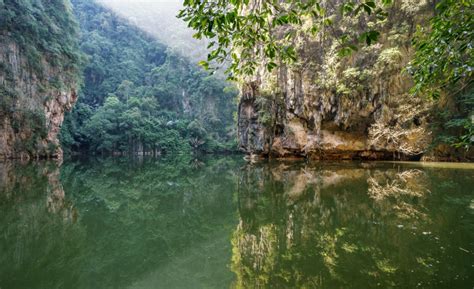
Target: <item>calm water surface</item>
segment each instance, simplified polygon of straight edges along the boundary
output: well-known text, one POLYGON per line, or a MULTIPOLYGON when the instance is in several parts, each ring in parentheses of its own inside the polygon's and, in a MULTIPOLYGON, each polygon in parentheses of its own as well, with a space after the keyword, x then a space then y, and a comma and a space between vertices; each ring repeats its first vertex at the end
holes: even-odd
POLYGON ((116 159, 69 161, 59 167, 53 163, 22 164, 16 163, 0 163, 0 289, 67 288, 307 288, 474 288, 474 166, 423 166, 407 163, 335 163, 265 162, 249 165, 239 157, 209 158, 203 161, 151 159, 140 160, 116 159))

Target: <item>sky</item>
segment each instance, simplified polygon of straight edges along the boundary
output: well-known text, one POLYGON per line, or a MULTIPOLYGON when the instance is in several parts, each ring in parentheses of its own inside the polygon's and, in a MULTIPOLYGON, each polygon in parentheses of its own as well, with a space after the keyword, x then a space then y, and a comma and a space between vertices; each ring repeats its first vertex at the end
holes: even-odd
POLYGON ((178 0, 96 0, 100 3, 116 12, 123 17, 127 18, 131 23, 141 28, 178 52, 196 62, 205 59, 208 53, 206 49, 207 44, 205 40, 197 40, 191 37, 194 33, 182 20, 175 17, 182 6, 182 1, 178 0))

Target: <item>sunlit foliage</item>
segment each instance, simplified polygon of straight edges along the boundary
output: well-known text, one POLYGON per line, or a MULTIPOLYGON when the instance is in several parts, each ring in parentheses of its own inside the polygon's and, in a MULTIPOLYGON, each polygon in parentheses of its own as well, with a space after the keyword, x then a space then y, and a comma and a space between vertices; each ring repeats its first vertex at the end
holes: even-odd
MULTIPOLYGON (((297 60, 297 53, 295 49, 295 43, 298 34, 316 35, 333 22, 334 16, 327 13, 328 8, 332 7, 334 3, 327 1, 276 1, 270 0, 258 1, 240 0, 202 1, 186 0, 179 16, 185 20, 196 32, 195 37, 199 39, 203 37, 210 39, 209 48, 213 49, 205 61, 200 62, 203 67, 209 68, 213 61, 220 63, 231 62, 227 70, 231 79, 237 76, 252 75, 260 65, 265 64, 266 70, 271 71, 281 63, 291 63, 297 60)), ((339 14, 357 17, 366 13, 369 17, 381 19, 386 18, 386 13, 383 8, 391 4, 391 0, 376 1, 367 0, 363 1, 337 1, 339 14)), ((368 30, 358 35, 354 40, 349 33, 340 35, 341 43, 340 55, 344 55, 357 48, 358 42, 365 42, 369 45, 377 40, 379 32, 372 30, 368 30)))

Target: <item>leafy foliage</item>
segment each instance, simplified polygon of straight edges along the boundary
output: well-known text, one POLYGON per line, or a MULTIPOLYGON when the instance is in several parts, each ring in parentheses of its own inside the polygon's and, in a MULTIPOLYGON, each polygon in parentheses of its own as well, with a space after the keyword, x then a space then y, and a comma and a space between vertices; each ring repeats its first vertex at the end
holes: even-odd
POLYGON ((474 122, 472 114, 474 110, 474 90, 471 89, 469 92, 458 95, 454 98, 454 103, 452 103, 448 106, 440 107, 437 111, 436 117, 434 125, 437 130, 437 142, 450 144, 452 147, 462 149, 469 151, 472 147, 474 140, 474 122))
POLYGON ((0 27, 2 27, 2 33, 0 36, 0 41, 10 36, 19 45, 22 51, 27 57, 30 67, 36 72, 38 76, 43 76, 43 66, 41 62, 44 57, 52 65, 59 68, 67 75, 76 78, 81 59, 77 41, 78 29, 77 24, 74 20, 71 7, 69 1, 65 0, 52 0, 48 1, 40 0, 33 1, 27 0, 2 0, 0 3, 0 27))
POLYGON ((232 114, 235 108, 232 100, 236 97, 236 90, 228 86, 225 82, 202 71, 185 58, 168 49, 145 33, 134 27, 108 10, 88 1, 74 0, 75 12, 80 23, 82 31, 81 48, 89 59, 84 70, 84 85, 76 108, 66 119, 61 135, 63 145, 73 151, 82 151, 112 153, 129 153, 137 152, 160 153, 190 152, 191 148, 202 151, 218 151, 235 149, 232 114), (204 132, 197 135, 196 131, 204 132))
POLYGON ((440 103, 453 102, 453 106, 443 107, 440 117, 440 140, 459 148, 471 149, 474 139, 474 123, 473 119, 474 103, 473 73, 474 67, 474 2, 467 0, 442 0, 436 6, 436 14, 431 20, 429 30, 420 27, 415 41, 416 49, 416 55, 408 71, 413 74, 416 84, 412 90, 417 93, 421 93, 435 99, 446 98, 440 103))
POLYGON ((416 83, 415 90, 424 92, 435 98, 439 97, 441 90, 448 89, 461 90, 472 83, 472 79, 474 67, 474 51, 473 47, 474 37, 474 5, 472 1, 466 0, 457 1, 455 0, 443 0, 437 4, 436 9, 437 14, 432 18, 429 28, 420 27, 418 35, 415 41, 417 52, 414 60, 412 63, 413 67, 409 67, 409 71, 413 72, 416 83), (426 34, 426 29, 430 29, 426 34))
MULTIPOLYGON (((238 0, 203 1, 185 0, 184 7, 179 14, 188 24, 192 28, 198 32, 194 36, 199 39, 203 37, 210 39, 209 48, 213 48, 206 60, 199 63, 205 68, 209 68, 211 62, 223 63, 230 62, 227 72, 232 80, 237 76, 251 75, 256 71, 257 67, 263 63, 268 71, 273 70, 280 63, 291 63, 297 60, 297 53, 295 49, 295 42, 299 33, 315 36, 333 22, 333 17, 326 12, 334 4, 329 1, 278 1, 268 0, 260 1, 238 0)), ((340 14, 359 17, 363 11, 370 17, 382 19, 387 15, 382 7, 391 4, 392 0, 384 0, 380 2, 367 0, 363 1, 343 1, 338 3, 340 14)), ((358 48, 354 44, 363 41, 369 45, 376 41, 379 35, 377 31, 369 30, 356 37, 359 39, 349 39, 349 35, 341 35, 342 44, 340 54, 345 55, 358 48)))

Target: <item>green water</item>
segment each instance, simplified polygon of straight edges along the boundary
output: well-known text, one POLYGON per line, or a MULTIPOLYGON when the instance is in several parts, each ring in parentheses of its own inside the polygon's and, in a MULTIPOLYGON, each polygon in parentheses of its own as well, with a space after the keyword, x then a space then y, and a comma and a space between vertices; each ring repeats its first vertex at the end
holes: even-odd
POLYGON ((202 160, 118 159, 67 161, 59 167, 53 163, 22 164, 16 163, 0 163, 0 289, 67 288, 397 288, 474 288, 474 166, 421 166, 409 163, 343 163, 265 162, 249 165, 238 156, 202 160))

